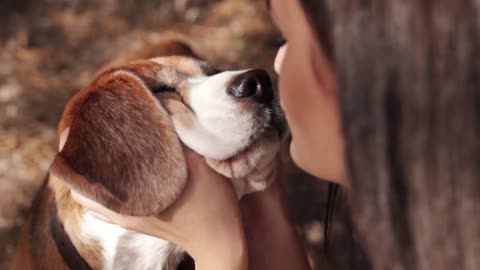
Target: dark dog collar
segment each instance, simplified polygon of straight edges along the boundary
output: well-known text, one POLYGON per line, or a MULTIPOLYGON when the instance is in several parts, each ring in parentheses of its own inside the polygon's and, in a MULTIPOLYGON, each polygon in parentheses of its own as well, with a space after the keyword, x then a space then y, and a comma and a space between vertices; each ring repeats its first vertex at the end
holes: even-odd
POLYGON ((51 202, 50 207, 50 231, 56 245, 57 249, 62 256, 63 260, 70 270, 92 270, 92 269, 80 254, 71 241, 71 240, 65 231, 64 226, 58 218, 57 213, 57 207, 55 202, 51 202))

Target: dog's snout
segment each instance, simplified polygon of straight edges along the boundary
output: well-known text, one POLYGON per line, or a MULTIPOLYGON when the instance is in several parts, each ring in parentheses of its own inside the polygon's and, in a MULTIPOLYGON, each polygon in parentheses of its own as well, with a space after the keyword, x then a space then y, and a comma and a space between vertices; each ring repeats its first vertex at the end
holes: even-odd
POLYGON ((272 84, 269 76, 267 72, 263 70, 257 69, 252 69, 238 76, 232 83, 227 92, 234 97, 239 98, 252 98, 258 101, 263 102, 270 102, 273 98, 273 93, 272 84))

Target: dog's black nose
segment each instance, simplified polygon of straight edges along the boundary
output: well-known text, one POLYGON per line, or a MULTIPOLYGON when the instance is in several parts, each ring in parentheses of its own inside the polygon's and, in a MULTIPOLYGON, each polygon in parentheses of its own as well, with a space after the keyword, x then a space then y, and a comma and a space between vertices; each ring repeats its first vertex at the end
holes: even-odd
POLYGON ((266 71, 258 69, 252 69, 238 76, 232 83, 228 91, 230 95, 231 95, 237 98, 252 98, 260 102, 269 102, 273 100, 273 94, 272 83, 268 74, 266 71))

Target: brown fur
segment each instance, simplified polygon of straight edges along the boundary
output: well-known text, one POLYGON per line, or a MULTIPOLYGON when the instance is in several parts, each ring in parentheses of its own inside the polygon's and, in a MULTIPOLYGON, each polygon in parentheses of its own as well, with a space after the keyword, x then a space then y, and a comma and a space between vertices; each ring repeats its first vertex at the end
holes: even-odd
MULTIPOLYGON (((44 184, 33 203, 32 215, 28 219, 23 228, 11 269, 27 270, 30 269, 44 269, 53 270, 68 269, 58 251, 49 229, 51 221, 49 207, 52 202, 56 202, 60 209, 58 219, 70 221, 64 226, 70 230, 69 235, 76 236, 75 231, 78 224, 74 221, 78 220, 81 208, 73 202, 68 195, 69 191, 58 180, 56 181, 50 177, 48 183, 44 184)), ((99 247, 92 246, 88 248, 79 245, 78 248, 82 254, 88 254, 89 250, 98 250, 99 247)), ((89 264, 97 267, 99 262, 94 261, 94 256, 89 264)), ((77 239, 72 238, 72 241, 77 242, 77 239)))
POLYGON ((89 245, 85 245, 80 236, 80 229, 79 225, 81 217, 85 210, 84 208, 71 199, 70 191, 62 181, 54 176, 49 176, 49 188, 53 191, 58 209, 58 216, 59 220, 63 221, 64 226, 67 233, 80 254, 82 254, 87 263, 94 269, 101 269, 102 264, 100 258, 101 248, 98 244, 90 242, 89 245))
POLYGON ((58 135, 70 126, 69 138, 61 152, 57 154, 51 168, 51 175, 39 191, 33 203, 32 214, 24 225, 11 268, 15 270, 44 269, 62 270, 68 268, 60 255, 50 232, 50 216, 49 205, 55 203, 58 210, 57 215, 74 246, 92 269, 102 269, 101 247, 93 241, 87 245, 81 240, 79 222, 84 209, 72 200, 70 193, 70 187, 102 203, 113 210, 125 214, 148 215, 156 214, 171 204, 181 192, 186 181, 186 171, 180 143, 173 131, 167 113, 150 92, 150 88, 161 87, 154 84, 152 79, 161 69, 159 64, 149 61, 138 61, 119 69, 114 67, 135 59, 174 55, 195 55, 188 45, 176 40, 167 40, 145 49, 122 56, 104 66, 95 81, 74 96, 67 105, 58 128, 58 135), (141 169, 135 161, 140 155, 142 161, 151 165, 141 169), (99 140, 98 133, 109 141, 99 140), (172 187, 167 191, 164 187, 172 187))
POLYGON ((106 64, 100 68, 97 74, 99 74, 109 69, 124 65, 130 62, 140 59, 148 59, 161 56, 171 56, 175 55, 190 56, 195 58, 199 58, 196 54, 190 47, 187 42, 178 37, 168 37, 159 42, 156 43, 139 50, 134 51, 120 56, 114 60, 106 64))
POLYGON ((167 113, 150 92, 144 81, 128 72, 115 70, 106 72, 85 89, 79 92, 68 104, 64 113, 71 121, 68 139, 62 151, 57 154, 51 167, 50 172, 64 181, 72 188, 119 213, 133 215, 154 215, 159 213, 171 204, 178 196, 186 183, 186 167, 180 143, 172 127, 167 113), (158 203, 151 205, 152 200, 158 203))

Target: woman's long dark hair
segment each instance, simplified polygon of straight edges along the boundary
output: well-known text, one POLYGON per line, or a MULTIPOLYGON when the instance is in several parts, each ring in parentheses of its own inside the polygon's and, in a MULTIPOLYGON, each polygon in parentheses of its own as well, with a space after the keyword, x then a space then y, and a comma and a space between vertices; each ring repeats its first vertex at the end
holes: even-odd
POLYGON ((374 269, 480 269, 480 2, 472 0, 300 0, 322 47, 329 55, 336 72, 339 87, 338 94, 341 109, 348 167, 353 190, 350 196, 350 210, 354 227, 374 269))

